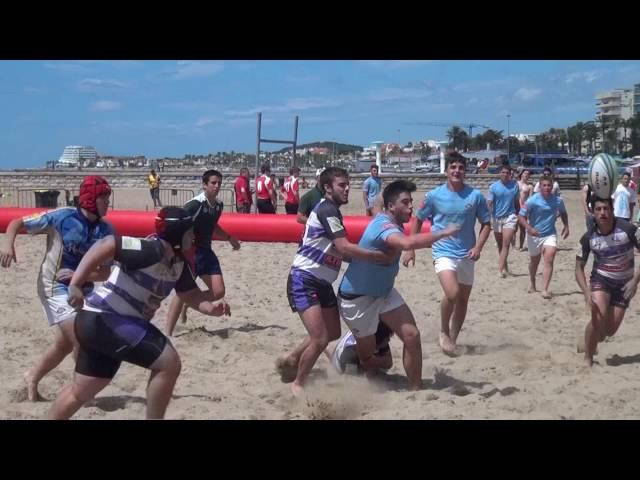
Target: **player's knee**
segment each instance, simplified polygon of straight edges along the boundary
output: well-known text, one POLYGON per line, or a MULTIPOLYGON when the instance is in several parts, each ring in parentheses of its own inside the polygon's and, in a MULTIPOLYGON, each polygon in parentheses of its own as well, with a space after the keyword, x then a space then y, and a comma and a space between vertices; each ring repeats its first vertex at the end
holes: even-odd
POLYGON ((408 349, 413 350, 417 350, 421 345, 421 339, 419 330, 414 326, 410 328, 406 329, 403 335, 403 340, 404 346, 408 349))
POLYGON ((457 302, 460 296, 460 289, 457 287, 453 288, 452 288, 445 291, 445 295, 447 299, 451 302, 457 302))
POLYGON ((96 396, 92 391, 82 388, 75 384, 73 384, 69 392, 69 397, 73 403, 79 405, 83 405, 92 400, 96 396))
POLYGON ((316 350, 322 351, 326 349, 329 343, 329 337, 328 333, 324 333, 324 334, 314 337, 311 339, 311 343, 316 350))

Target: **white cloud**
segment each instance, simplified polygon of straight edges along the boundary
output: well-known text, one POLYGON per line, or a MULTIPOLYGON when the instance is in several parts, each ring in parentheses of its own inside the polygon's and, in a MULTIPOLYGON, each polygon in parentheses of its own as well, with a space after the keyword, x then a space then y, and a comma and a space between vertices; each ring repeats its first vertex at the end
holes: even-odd
POLYGON ((416 99, 425 98, 431 95, 431 91, 424 89, 412 89, 390 88, 386 88, 370 94, 369 98, 374 101, 393 101, 409 99, 416 99))
POLYGON ((173 77, 178 80, 211 76, 221 72, 224 68, 224 64, 213 62, 191 61, 179 61, 177 64, 177 68, 173 77))
POLYGON ((121 102, 108 100, 99 100, 91 104, 90 109, 94 111, 106 111, 117 110, 123 107, 123 105, 121 102))
POLYGON ((23 87, 23 92, 27 94, 35 94, 46 93, 49 91, 45 88, 37 87, 25 87, 24 89, 23 87))
POLYGON ((425 65, 429 64, 433 62, 432 60, 368 60, 366 61, 360 61, 361 64, 372 67, 377 68, 390 68, 394 69, 399 68, 416 67, 425 65))
POLYGON ((285 113, 320 108, 330 108, 340 106, 341 102, 336 100, 319 98, 296 98, 287 100, 283 105, 264 105, 252 109, 240 111, 228 111, 224 113, 229 116, 239 117, 244 116, 255 115, 260 112, 265 113, 285 113))
MULTIPOLYGON (((254 118, 234 118, 227 121, 227 124, 233 127, 242 127, 250 125, 255 127, 257 124, 257 120, 254 118)), ((272 125, 275 123, 273 119, 266 119, 262 118, 262 125, 272 125)))
POLYGON ((591 83, 600 78, 605 74, 605 71, 593 70, 591 71, 573 72, 567 75, 564 80, 566 84, 570 84, 574 83, 578 81, 583 81, 587 83, 591 83))
POLYGON ((542 89, 521 87, 513 95, 518 99, 524 101, 528 101, 532 100, 536 98, 542 93, 542 89))
POLYGON ((112 88, 125 88, 126 86, 124 83, 117 80, 105 79, 90 78, 86 78, 81 80, 77 83, 78 88, 82 91, 92 91, 103 88, 105 89, 112 88))
POLYGON ((216 117, 201 117, 203 118, 199 118, 195 123, 195 127, 199 128, 215 123, 219 122, 221 119, 216 117))
POLYGON ((453 86, 452 89, 454 91, 464 91, 468 92, 479 91, 489 89, 501 89, 506 88, 514 85, 515 79, 513 78, 500 78, 502 79, 497 79, 476 81, 460 83, 453 86))
POLYGON ((89 70, 89 65, 95 62, 89 61, 48 61, 43 64, 45 68, 58 71, 65 73, 84 73, 86 74, 89 70))

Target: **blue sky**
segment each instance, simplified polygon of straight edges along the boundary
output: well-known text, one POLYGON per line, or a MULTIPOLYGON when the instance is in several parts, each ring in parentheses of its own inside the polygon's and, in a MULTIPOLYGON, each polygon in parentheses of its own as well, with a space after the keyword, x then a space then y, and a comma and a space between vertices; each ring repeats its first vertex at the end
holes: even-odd
MULTIPOLYGON (((330 140, 367 146, 373 140, 405 143, 422 139, 446 139, 446 128, 410 125, 414 122, 477 123, 506 131, 509 112, 511 133, 533 133, 592 119, 595 113, 595 92, 640 83, 640 61, 244 61, 0 61, 0 168, 37 167, 60 156, 65 145, 93 145, 101 154, 181 157, 185 154, 230 151, 255 152, 256 112, 263 111, 263 138, 292 139, 294 115, 299 115, 299 143, 330 140)), ((268 144, 264 149, 275 150, 281 146, 268 144)))

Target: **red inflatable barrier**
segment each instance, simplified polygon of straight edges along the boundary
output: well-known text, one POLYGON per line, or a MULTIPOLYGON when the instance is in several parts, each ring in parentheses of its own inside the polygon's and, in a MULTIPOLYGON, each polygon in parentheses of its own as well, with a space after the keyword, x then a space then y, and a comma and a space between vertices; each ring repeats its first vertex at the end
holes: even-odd
MULTIPOLYGON (((281 215, 224 213, 218 224, 227 232, 241 241, 252 242, 273 242, 298 243, 302 237, 304 226, 298 223, 295 215, 281 215)), ((154 220, 157 212, 118 210, 110 210, 105 218, 112 223, 119 234, 137 237, 145 237, 155 232, 154 220)), ((348 239, 354 243, 358 242, 371 218, 364 216, 345 216, 344 221, 348 239)), ((0 208, 0 232, 5 233, 9 222, 16 218, 38 213, 47 210, 40 208, 0 208)), ((425 221, 422 229, 422 233, 429 233, 430 225, 425 221)), ((410 224, 405 224, 405 232, 409 234, 410 224)))

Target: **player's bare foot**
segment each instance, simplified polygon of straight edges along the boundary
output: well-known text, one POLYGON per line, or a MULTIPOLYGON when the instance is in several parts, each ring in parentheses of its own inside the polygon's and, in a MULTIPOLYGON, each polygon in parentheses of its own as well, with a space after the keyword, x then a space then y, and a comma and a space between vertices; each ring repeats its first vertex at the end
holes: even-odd
POLYGON ((301 398, 304 394, 304 387, 296 383, 292 383, 290 388, 293 395, 297 398, 301 398))
POLYGON ((552 293, 549 291, 543 291, 541 295, 542 295, 542 298, 547 299, 551 299, 552 297, 552 293))
POLYGON ((280 357, 276 359, 275 367, 278 373, 280 374, 281 380, 284 383, 290 383, 294 381, 297 375, 297 371, 298 369, 297 365, 293 365, 289 362, 287 357, 280 357))
POLYGON ((446 355, 450 356, 454 356, 455 352, 456 346, 449 336, 441 332, 439 335, 439 344, 442 351, 446 355))
POLYGON ((537 292, 537 290, 535 286, 536 285, 530 285, 527 291, 527 293, 533 293, 537 292))
POLYGON ((508 274, 508 272, 506 271, 501 271, 503 272, 499 272, 499 277, 505 279, 503 278, 507 278, 508 274))
POLYGON ((23 377, 25 381, 27 389, 27 400, 33 402, 43 401, 43 397, 38 393, 37 385, 34 381, 30 371, 24 373, 23 377))

